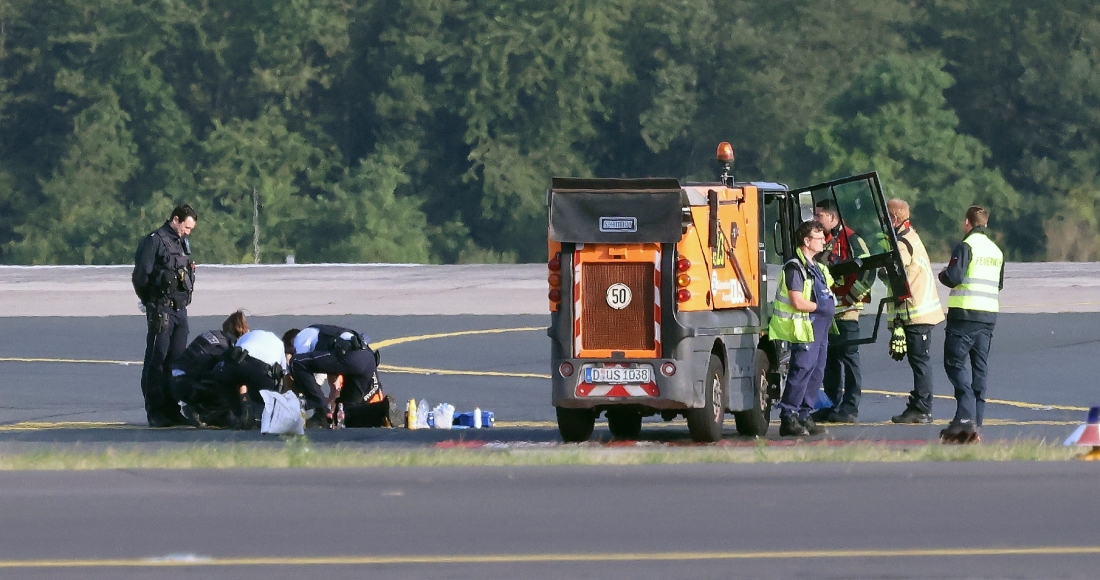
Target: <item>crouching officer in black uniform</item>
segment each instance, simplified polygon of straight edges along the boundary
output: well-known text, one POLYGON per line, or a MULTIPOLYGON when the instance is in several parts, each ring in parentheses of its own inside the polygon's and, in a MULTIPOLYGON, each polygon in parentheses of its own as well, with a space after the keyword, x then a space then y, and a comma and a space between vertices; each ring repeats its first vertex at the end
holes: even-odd
POLYGON ((397 403, 383 393, 377 376, 378 354, 369 347, 369 337, 352 330, 332 325, 312 325, 302 330, 292 329, 283 334, 283 342, 290 360, 289 367, 295 390, 303 395, 307 410, 314 410, 307 425, 314 426, 323 425, 326 417, 331 417, 336 405, 343 404, 345 412, 345 424, 349 427, 366 427, 397 426, 399 420, 397 403), (327 399, 314 374, 327 374, 332 391, 327 399))
POLYGON ((264 405, 260 390, 283 391, 283 380, 286 374, 287 364, 282 341, 273 333, 261 330, 253 330, 238 338, 236 345, 225 353, 210 375, 208 382, 225 406, 221 411, 228 413, 227 424, 223 425, 240 429, 258 428, 258 421, 264 405))
POLYGON ((204 332, 194 339, 180 357, 171 366, 170 390, 174 400, 178 401, 183 418, 193 426, 200 427, 209 424, 217 426, 230 426, 225 411, 225 398, 208 380, 214 368, 223 358, 226 352, 235 345, 238 339, 250 330, 244 312, 239 310, 229 316, 221 325, 221 329, 204 332))
POLYGON ((176 402, 169 391, 169 371, 171 363, 182 354, 187 343, 188 334, 187 307, 191 300, 196 266, 190 257, 189 235, 196 224, 197 216, 190 206, 182 205, 175 208, 165 224, 145 237, 138 246, 132 278, 133 286, 147 316, 148 331, 141 383, 149 425, 154 428, 184 423, 176 402))

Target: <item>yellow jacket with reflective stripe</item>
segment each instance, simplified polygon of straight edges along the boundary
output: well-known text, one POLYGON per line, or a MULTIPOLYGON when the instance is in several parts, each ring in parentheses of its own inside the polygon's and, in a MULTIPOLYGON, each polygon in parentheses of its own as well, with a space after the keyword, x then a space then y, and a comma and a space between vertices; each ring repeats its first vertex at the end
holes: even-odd
POLYGON ((915 230, 911 226, 898 232, 899 249, 910 290, 910 296, 900 305, 891 309, 891 328, 893 320, 898 319, 904 325, 927 324, 937 325, 946 319, 937 291, 930 261, 924 245, 915 230))

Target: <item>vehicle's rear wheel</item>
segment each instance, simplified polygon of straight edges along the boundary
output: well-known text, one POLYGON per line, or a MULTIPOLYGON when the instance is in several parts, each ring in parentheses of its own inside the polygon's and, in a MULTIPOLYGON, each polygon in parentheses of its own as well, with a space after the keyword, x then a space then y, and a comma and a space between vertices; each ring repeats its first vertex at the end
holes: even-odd
POLYGON ((736 427, 739 434, 746 436, 762 437, 766 435, 770 419, 771 401, 768 395, 768 381, 767 376, 770 371, 770 361, 766 353, 762 350, 757 350, 755 356, 753 394, 753 403, 752 408, 734 413, 736 427))
POLYGON ((606 412, 609 430, 613 438, 619 440, 636 440, 639 436, 641 430, 642 420, 642 415, 634 409, 624 408, 617 409, 613 408, 606 412))
POLYGON ((695 442, 715 442, 721 440, 723 423, 725 410, 724 405, 724 374, 720 357, 712 354, 710 358, 704 384, 704 393, 705 405, 701 408, 688 409, 685 413, 691 437, 695 442))
POLYGON ((592 434, 597 413, 589 409, 577 409, 556 407, 557 419, 560 434, 564 442, 570 443, 587 441, 592 434))

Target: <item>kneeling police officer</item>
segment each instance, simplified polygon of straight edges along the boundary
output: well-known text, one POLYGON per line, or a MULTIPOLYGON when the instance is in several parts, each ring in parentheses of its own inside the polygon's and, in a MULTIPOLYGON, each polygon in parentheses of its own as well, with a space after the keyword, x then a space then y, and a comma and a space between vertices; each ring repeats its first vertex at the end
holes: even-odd
POLYGON ((382 392, 377 376, 378 354, 370 348, 368 336, 346 328, 332 325, 313 325, 301 330, 291 329, 284 334, 283 342, 290 360, 289 367, 295 390, 304 396, 306 410, 314 410, 308 424, 312 426, 323 425, 326 417, 331 417, 336 405, 344 404, 347 427, 365 427, 396 426, 398 419, 397 404, 382 392), (327 398, 316 379, 315 374, 327 374, 331 388, 330 394, 327 398))
POLYGON ((209 381, 212 371, 230 349, 235 346, 239 338, 250 330, 243 311, 238 310, 222 322, 221 329, 204 332, 194 339, 180 357, 172 364, 170 388, 174 400, 178 401, 183 418, 193 426, 200 427, 206 424, 228 426, 224 411, 226 407, 222 394, 209 381))
POLYGON ((272 332, 254 329, 240 337, 235 346, 223 355, 223 360, 216 365, 210 375, 209 382, 229 408, 231 426, 240 429, 252 429, 258 426, 257 420, 263 410, 263 400, 259 392, 263 390, 283 392, 283 380, 288 369, 282 341, 272 332))

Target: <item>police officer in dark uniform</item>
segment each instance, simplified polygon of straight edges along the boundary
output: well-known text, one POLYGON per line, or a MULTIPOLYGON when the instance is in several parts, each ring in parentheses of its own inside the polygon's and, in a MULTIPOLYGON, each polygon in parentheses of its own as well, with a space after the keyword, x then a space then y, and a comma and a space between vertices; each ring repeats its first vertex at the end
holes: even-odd
POLYGON ((262 411, 264 403, 259 391, 264 390, 282 392, 287 366, 282 340, 270 331, 253 330, 240 337, 235 346, 225 353, 210 374, 209 382, 227 405, 225 410, 231 414, 227 425, 241 429, 252 429, 258 426, 257 419, 262 411))
POLYGON ((203 332, 192 341, 182 355, 171 364, 170 390, 174 400, 178 401, 184 418, 191 425, 199 427, 209 424, 217 426, 227 426, 224 416, 225 397, 209 383, 212 371, 223 358, 226 352, 235 345, 239 338, 250 330, 243 311, 239 310, 229 316, 222 324, 221 329, 203 332))
POLYGON ((189 205, 181 205, 175 208, 164 225, 143 238, 137 249, 132 277, 133 286, 147 316, 148 330, 141 384, 149 425, 153 427, 164 427, 184 423, 177 404, 169 391, 169 371, 171 363, 183 353, 189 336, 186 306, 191 302, 196 264, 191 260, 188 237, 196 223, 197 215, 189 205))
POLYGON ((368 404, 379 389, 376 377, 377 359, 376 354, 369 346, 369 337, 349 329, 332 325, 313 325, 299 331, 293 329, 284 334, 283 341, 291 355, 289 367, 296 390, 304 396, 307 410, 312 409, 316 411, 312 418, 314 424, 333 411, 314 375, 323 373, 332 376, 341 375, 344 381, 337 397, 331 397, 333 405, 343 403, 349 416, 348 426, 357 426, 358 421, 351 418, 361 410, 365 412, 368 404))

